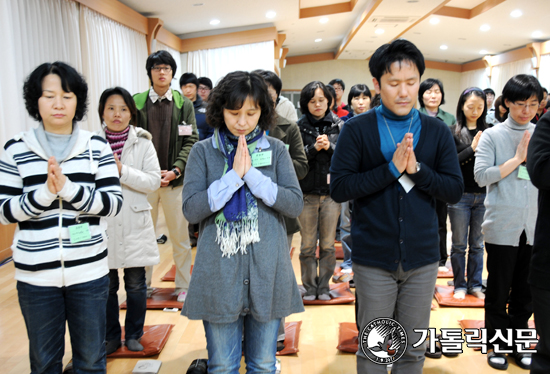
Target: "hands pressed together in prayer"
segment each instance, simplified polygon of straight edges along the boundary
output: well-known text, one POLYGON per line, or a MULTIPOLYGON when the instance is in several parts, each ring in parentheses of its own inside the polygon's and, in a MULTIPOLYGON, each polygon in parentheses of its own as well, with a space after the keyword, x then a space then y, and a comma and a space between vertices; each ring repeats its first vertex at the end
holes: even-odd
POLYGON ((328 140, 328 136, 325 134, 321 135, 320 135, 316 138, 316 142, 314 145, 315 149, 318 151, 323 150, 321 149, 328 150, 330 146, 330 141, 328 140))
POLYGON ((247 172, 248 172, 251 167, 251 158, 250 154, 248 150, 247 143, 244 135, 240 135, 236 152, 233 165, 233 168, 240 178, 242 179, 247 172))
POLYGON ((416 164, 417 162, 413 148, 413 133, 406 133, 403 139, 400 143, 397 143, 397 148, 393 155, 392 160, 395 166, 400 173, 407 172, 407 174, 415 174, 417 171, 416 164))
POLYGON ((50 192, 57 195, 63 188, 65 184, 67 178, 62 172, 60 165, 59 165, 56 160, 53 156, 49 158, 48 163, 47 186, 50 192))

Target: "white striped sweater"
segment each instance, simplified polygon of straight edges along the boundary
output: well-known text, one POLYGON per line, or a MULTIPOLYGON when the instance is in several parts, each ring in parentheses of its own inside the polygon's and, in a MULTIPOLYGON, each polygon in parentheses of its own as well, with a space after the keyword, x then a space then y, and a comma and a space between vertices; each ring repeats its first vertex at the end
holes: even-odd
POLYGON ((106 229, 107 225, 104 217, 117 216, 122 206, 122 195, 118 171, 111 149, 105 139, 84 130, 79 130, 78 139, 68 157, 60 165, 67 180, 62 190, 56 195, 51 193, 46 185, 48 160, 32 129, 18 135, 6 143, 0 159, 0 224, 18 223, 12 247, 16 280, 39 286, 63 287, 95 280, 108 273, 106 229), (71 244, 68 227, 80 223, 89 223, 91 239, 71 244))

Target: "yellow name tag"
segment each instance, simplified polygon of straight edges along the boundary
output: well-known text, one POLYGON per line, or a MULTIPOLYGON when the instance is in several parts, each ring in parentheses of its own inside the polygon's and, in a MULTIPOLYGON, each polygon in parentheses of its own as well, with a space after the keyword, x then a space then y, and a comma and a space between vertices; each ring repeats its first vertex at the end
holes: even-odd
POLYGON ((251 159, 252 163, 252 166, 256 168, 271 165, 272 161, 272 151, 264 151, 262 152, 257 152, 253 154, 252 155, 251 159))
POLYGON ((84 224, 80 224, 69 226, 69 231, 71 244, 79 243, 80 242, 91 239, 91 235, 88 223, 82 223, 84 224))

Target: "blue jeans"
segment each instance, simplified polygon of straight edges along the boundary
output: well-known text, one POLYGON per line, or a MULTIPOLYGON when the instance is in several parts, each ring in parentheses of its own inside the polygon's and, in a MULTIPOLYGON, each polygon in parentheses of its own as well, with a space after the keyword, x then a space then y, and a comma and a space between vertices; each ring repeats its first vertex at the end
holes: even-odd
POLYGON ((241 316, 233 323, 213 323, 203 320, 207 342, 208 358, 208 373, 238 374, 243 350, 245 359, 247 373, 275 373, 277 334, 281 319, 274 319, 264 323, 257 321, 250 315, 241 316), (243 327, 244 329, 244 350, 243 347, 243 327))
MULTIPOLYGON (((142 337, 146 312, 147 290, 144 267, 137 267, 135 268, 124 268, 124 276, 125 288, 127 296, 127 310, 125 320, 125 339, 138 339, 142 337)), ((119 288, 118 269, 111 269, 109 273, 110 282, 106 313, 106 341, 121 341, 121 327, 119 321, 119 306, 117 292, 119 288)))
POLYGON ((344 255, 344 260, 341 265, 341 269, 351 269, 352 267, 351 253, 352 249, 352 243, 350 233, 351 229, 350 208, 350 201, 347 201, 341 204, 341 212, 340 216, 341 222, 340 228, 341 234, 340 233, 341 243, 344 255))
POLYGON ((106 275, 99 279, 66 287, 48 287, 36 286, 17 281, 17 287, 20 306, 26 324, 29 341, 29 350, 31 369, 31 373, 58 374, 62 372, 62 359, 64 354, 65 334, 65 325, 68 321, 73 357, 73 365, 75 374, 88 373, 106 373, 105 336, 105 315, 109 281, 106 275))
POLYGON ((452 234, 451 261, 454 277, 454 282, 455 292, 460 290, 466 292, 480 291, 482 287, 483 255, 484 253, 483 235, 481 231, 481 225, 483 221, 485 210, 484 202, 486 195, 485 193, 464 193, 460 201, 456 204, 448 206, 448 212, 450 219, 452 234), (465 263, 465 255, 468 244, 469 246, 467 270, 465 263), (467 282, 464 275, 466 270, 467 274, 467 282))
POLYGON ((341 205, 333 201, 329 195, 304 194, 304 207, 302 212, 299 217, 300 223, 302 227, 301 232, 302 239, 300 252, 301 276, 303 285, 306 290, 305 296, 329 294, 329 282, 334 272, 336 263, 334 246, 335 242, 336 228, 341 207, 341 205), (317 233, 319 236, 319 255, 318 266, 315 253, 317 248, 317 233), (317 276, 317 267, 319 268, 317 276))

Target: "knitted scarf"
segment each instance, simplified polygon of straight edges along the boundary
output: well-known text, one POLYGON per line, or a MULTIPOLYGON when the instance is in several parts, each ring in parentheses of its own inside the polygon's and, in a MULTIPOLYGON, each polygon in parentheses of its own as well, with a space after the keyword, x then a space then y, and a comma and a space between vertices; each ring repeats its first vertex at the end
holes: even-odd
POLYGON ((131 126, 127 126, 126 129, 120 132, 115 132, 109 131, 106 126, 105 129, 106 139, 111 147, 113 154, 117 154, 120 158, 125 143, 128 138, 130 127, 131 126))
MULTIPOLYGON (((238 253, 245 254, 247 245, 260 241, 258 229, 258 209, 256 199, 245 184, 237 190, 223 208, 218 213, 215 218, 215 222, 217 229, 216 241, 220 246, 222 253, 222 257, 234 255, 238 253)), ((215 140, 218 148, 223 155, 225 159, 224 175, 228 172, 233 169, 233 165, 238 143, 238 138, 225 129, 216 129, 214 133, 215 140)), ((255 150, 257 141, 264 134, 258 125, 253 131, 245 136, 250 154, 255 150)))

